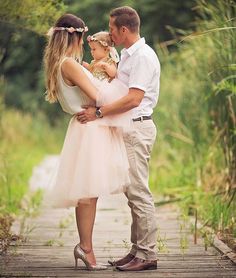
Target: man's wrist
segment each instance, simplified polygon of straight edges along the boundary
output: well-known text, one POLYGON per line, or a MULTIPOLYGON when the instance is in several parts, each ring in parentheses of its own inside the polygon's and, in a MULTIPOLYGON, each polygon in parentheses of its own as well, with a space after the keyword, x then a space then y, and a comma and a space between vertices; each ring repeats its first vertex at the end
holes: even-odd
POLYGON ((96 107, 95 114, 96 118, 103 118, 103 115, 100 107, 96 107))

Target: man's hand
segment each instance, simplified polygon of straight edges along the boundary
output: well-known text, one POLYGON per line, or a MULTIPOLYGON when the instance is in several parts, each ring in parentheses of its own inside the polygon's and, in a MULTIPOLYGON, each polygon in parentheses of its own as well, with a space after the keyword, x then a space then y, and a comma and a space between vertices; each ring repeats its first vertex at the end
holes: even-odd
POLYGON ((76 117, 79 122, 83 124, 87 123, 87 122, 96 120, 97 118, 95 114, 96 108, 97 107, 91 106, 83 106, 81 107, 85 109, 86 110, 80 111, 82 112, 77 113, 76 117))

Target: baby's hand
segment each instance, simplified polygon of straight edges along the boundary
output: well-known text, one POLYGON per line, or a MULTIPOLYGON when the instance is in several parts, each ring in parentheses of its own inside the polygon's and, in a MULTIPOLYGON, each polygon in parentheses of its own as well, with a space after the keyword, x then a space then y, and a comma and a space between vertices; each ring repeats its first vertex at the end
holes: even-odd
POLYGON ((104 70, 108 69, 107 68, 107 63, 105 62, 99 61, 101 62, 97 62, 96 65, 96 67, 100 68, 104 70))
POLYGON ((114 64, 110 64, 106 62, 100 61, 101 62, 97 62, 96 65, 98 67, 106 72, 109 76, 109 77, 113 78, 115 77, 117 72, 117 68, 115 64, 113 63, 114 64))
POLYGON ((88 65, 90 64, 84 61, 82 62, 82 66, 89 70, 90 65, 88 65))

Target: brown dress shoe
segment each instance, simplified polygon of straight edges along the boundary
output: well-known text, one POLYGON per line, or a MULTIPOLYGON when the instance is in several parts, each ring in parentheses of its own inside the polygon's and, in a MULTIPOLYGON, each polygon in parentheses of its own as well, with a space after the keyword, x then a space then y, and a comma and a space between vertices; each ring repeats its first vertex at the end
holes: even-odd
POLYGON ((117 269, 121 271, 135 271, 152 270, 157 269, 157 260, 144 260, 136 257, 128 263, 122 266, 116 266, 116 270, 117 269))
POLYGON ((120 266, 124 265, 128 263, 136 257, 130 253, 128 254, 123 258, 119 260, 115 261, 108 260, 108 263, 113 266, 120 266))

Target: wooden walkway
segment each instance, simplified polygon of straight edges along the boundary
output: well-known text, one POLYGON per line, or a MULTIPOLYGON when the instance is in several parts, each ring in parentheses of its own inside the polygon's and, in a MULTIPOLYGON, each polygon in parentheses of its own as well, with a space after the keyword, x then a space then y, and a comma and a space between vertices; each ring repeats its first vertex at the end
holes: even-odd
MULTIPOLYGON (((90 272, 85 270, 81 261, 78 271, 74 269, 73 248, 78 241, 73 209, 43 209, 41 215, 28 221, 28 230, 32 229, 27 241, 24 244, 17 247, 12 246, 9 251, 8 255, 1 257, 0 270, 0 277, 98 277, 103 278, 114 277, 140 277, 144 278, 173 277, 185 278, 186 277, 197 277, 201 278, 208 277, 236 277, 236 265, 232 263, 229 259, 223 257, 211 246, 206 252, 202 241, 198 240, 198 244, 194 246, 193 237, 189 232, 189 227, 183 224, 182 220, 179 219, 178 214, 175 209, 168 206, 157 209, 157 215, 159 226, 159 236, 158 245, 160 249, 159 255, 158 270, 131 273, 115 271, 111 266, 108 270, 96 272, 90 272), (188 247, 183 255, 183 247, 188 244, 188 247)), ((130 215, 126 200, 123 195, 119 195, 106 199, 99 200, 94 233, 94 246, 98 262, 106 263, 108 258, 119 258, 126 254, 129 249, 130 215)))

